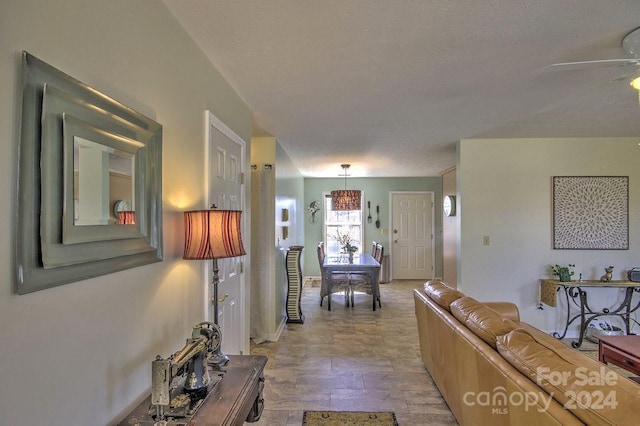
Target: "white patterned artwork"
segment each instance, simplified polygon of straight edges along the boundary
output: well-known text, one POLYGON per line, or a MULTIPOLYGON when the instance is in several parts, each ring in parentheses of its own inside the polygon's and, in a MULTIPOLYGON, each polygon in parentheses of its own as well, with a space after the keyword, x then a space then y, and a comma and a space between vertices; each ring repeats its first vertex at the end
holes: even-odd
POLYGON ((628 237, 628 176, 576 177, 553 176, 553 249, 571 249, 628 250, 629 246, 628 237))

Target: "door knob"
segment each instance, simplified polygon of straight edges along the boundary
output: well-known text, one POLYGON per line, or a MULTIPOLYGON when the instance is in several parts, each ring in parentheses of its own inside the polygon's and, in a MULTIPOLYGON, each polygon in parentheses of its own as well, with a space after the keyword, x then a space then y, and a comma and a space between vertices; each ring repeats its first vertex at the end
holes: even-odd
POLYGON ((393 232, 395 234, 399 233, 398 232, 397 229, 394 229, 393 232))
POLYGON ((225 301, 229 296, 229 294, 225 294, 224 296, 220 297, 219 296, 218 302, 221 303, 225 301))

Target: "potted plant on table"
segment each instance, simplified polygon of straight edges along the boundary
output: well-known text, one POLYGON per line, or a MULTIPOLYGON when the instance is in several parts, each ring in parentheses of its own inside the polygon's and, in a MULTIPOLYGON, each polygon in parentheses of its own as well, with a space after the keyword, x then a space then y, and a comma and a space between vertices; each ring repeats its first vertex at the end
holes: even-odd
POLYGON ((554 276, 558 276, 559 282, 570 282, 571 278, 574 274, 573 268, 575 267, 575 264, 569 264, 566 266, 561 266, 556 264, 551 266, 552 272, 554 276))
POLYGON ((336 240, 342 248, 342 252, 348 255, 349 261, 351 264, 353 261, 353 257, 354 253, 358 251, 358 247, 354 244, 356 241, 352 239, 348 233, 342 234, 337 229, 337 237, 335 237, 336 240))

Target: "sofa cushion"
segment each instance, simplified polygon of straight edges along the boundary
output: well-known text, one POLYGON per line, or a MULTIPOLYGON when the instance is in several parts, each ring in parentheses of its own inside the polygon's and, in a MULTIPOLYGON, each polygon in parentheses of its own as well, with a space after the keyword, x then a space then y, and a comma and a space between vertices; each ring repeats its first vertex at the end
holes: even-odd
POLYGON ((517 329, 497 338, 497 347, 500 354, 517 369, 535 383, 543 388, 552 397, 586 424, 606 425, 611 424, 637 424, 637 415, 633 411, 615 408, 619 406, 627 407, 640 405, 640 388, 598 362, 568 347, 558 347, 556 339, 548 335, 530 333, 523 329, 517 329))
POLYGON ((471 331, 495 349, 496 347, 496 337, 509 333, 517 327, 517 324, 510 320, 503 317, 495 311, 482 303, 470 297, 463 297, 456 300, 450 305, 451 313, 471 331))
POLYGON ((454 301, 465 296, 461 292, 450 287, 441 281, 437 280, 428 280, 424 286, 424 293, 428 296, 440 306, 450 312, 450 304, 454 301))
POLYGON ((518 306, 511 302, 483 302, 486 306, 495 311, 503 318, 507 318, 517 323, 521 322, 520 321, 519 312, 518 306))

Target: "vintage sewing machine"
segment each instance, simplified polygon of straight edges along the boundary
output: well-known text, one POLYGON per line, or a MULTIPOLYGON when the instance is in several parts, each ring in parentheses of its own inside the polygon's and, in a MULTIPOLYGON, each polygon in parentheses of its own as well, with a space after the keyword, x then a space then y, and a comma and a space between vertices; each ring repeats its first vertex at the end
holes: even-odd
POLYGON ((209 322, 202 322, 193 326, 191 337, 187 339, 185 346, 180 350, 167 358, 162 358, 159 354, 152 363, 152 381, 151 402, 146 419, 138 418, 136 424, 143 425, 170 426, 186 425, 199 408, 211 389, 221 380, 223 372, 219 370, 213 371, 208 362, 208 357, 219 348, 221 340, 221 330, 216 324, 209 322))
POLYGON ((259 355, 230 355, 229 363, 222 369, 216 362, 216 352, 219 348, 221 335, 219 327, 209 321, 194 325, 192 334, 182 349, 165 359, 159 356, 152 363, 152 390, 150 395, 119 422, 117 426, 165 426, 236 425, 259 421, 264 408, 263 392, 265 381, 263 370, 267 362, 267 357, 259 355))

